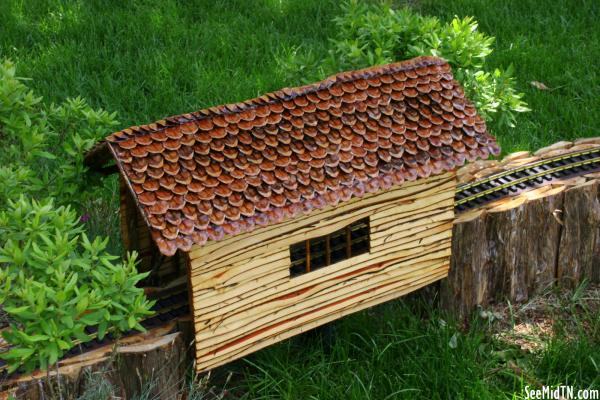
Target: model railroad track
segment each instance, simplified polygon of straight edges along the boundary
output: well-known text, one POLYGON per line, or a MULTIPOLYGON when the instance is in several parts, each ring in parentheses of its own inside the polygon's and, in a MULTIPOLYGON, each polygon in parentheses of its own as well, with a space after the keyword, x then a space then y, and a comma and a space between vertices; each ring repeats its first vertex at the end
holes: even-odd
POLYGON ((556 181, 593 172, 600 171, 600 148, 595 148, 582 151, 575 152, 541 160, 515 168, 511 169, 468 183, 458 186, 455 197, 455 211, 458 213, 477 208, 486 203, 505 197, 515 195, 526 190, 556 181))
MULTIPOLYGON (((149 295, 148 297, 156 302, 152 309, 154 314, 139 323, 147 330, 158 327, 177 318, 185 316, 189 313, 189 299, 186 285, 181 285, 164 291, 155 296, 149 295)), ((78 340, 74 341, 75 346, 64 355, 62 359, 73 357, 94 350, 112 343, 118 338, 108 332, 102 340, 99 339, 95 328, 90 328, 85 331, 93 340, 86 342, 82 342, 78 340)), ((8 371, 8 366, 5 361, 0 359, 0 382, 4 379, 9 377, 8 371)), ((139 331, 133 330, 122 334, 121 337, 127 337, 139 333, 139 331)), ((7 351, 10 347, 0 347, 0 352, 7 351)), ((15 372, 11 376, 15 376, 19 374, 15 372)))

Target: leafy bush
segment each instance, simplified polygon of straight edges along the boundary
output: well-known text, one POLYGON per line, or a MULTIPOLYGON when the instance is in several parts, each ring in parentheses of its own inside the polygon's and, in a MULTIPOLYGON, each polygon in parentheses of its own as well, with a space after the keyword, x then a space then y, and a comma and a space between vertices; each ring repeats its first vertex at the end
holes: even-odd
POLYGON ((0 206, 5 205, 7 200, 24 193, 37 198, 44 197, 54 197, 59 204, 74 203, 80 208, 88 201, 103 196, 103 189, 100 181, 95 181, 96 185, 90 185, 90 176, 84 173, 83 156, 93 145, 116 125, 115 115, 102 110, 93 110, 82 98, 68 99, 63 104, 47 106, 23 83, 24 79, 17 77, 15 65, 9 61, 0 62, 0 136, 3 146, 0 156, 0 206))
POLYGON ((78 214, 91 204, 105 203, 108 183, 93 185, 83 165, 83 154, 116 124, 115 115, 92 109, 82 98, 70 99, 59 105, 46 106, 16 75, 15 66, 7 60, 0 64, 0 136, 3 146, 0 152, 0 303, 3 315, 7 315, 10 326, 2 335, 12 347, 8 352, 0 353, 0 357, 7 360, 12 371, 20 367, 29 370, 38 367, 47 369, 79 341, 83 342, 91 340, 85 329, 93 326, 101 339, 108 330, 116 334, 133 329, 143 329, 138 322, 149 313, 152 303, 145 299, 143 290, 135 286, 146 274, 137 274, 135 253, 121 263, 105 251, 109 238, 90 240, 83 230, 78 214), (73 204, 77 211, 66 204, 73 204))
POLYGON ((135 285, 148 274, 137 274, 135 267, 135 253, 123 263, 113 263, 117 257, 108 254, 104 251, 107 241, 99 238, 90 241, 80 225, 78 215, 68 207, 55 207, 50 199, 40 202, 22 197, 16 201, 8 200, 8 210, 0 212, 0 235, 2 242, 0 249, 0 303, 12 320, 10 330, 3 332, 3 337, 14 347, 0 356, 10 362, 12 371, 22 365, 28 370, 38 367, 45 369, 56 362, 66 351, 74 346, 76 340, 83 342, 91 340, 85 329, 89 327, 97 327, 98 338, 102 339, 107 331, 124 332, 133 329, 143 330, 138 319, 150 314, 149 308, 153 305, 146 300, 142 290, 135 285))
POLYGON ((297 71, 301 71, 308 80, 326 76, 341 71, 388 63, 424 55, 434 55, 446 59, 452 67, 456 79, 462 83, 466 93, 486 120, 497 128, 515 126, 515 113, 529 111, 523 99, 523 93, 516 93, 513 68, 486 70, 486 59, 492 53, 494 38, 478 31, 478 23, 471 17, 460 19, 456 17, 449 23, 443 23, 436 17, 423 16, 408 8, 394 9, 387 3, 350 0, 342 5, 343 15, 334 18, 337 35, 331 40, 332 48, 325 60, 317 60, 315 54, 304 52, 299 48, 284 54, 280 63, 288 78, 298 78, 297 71))

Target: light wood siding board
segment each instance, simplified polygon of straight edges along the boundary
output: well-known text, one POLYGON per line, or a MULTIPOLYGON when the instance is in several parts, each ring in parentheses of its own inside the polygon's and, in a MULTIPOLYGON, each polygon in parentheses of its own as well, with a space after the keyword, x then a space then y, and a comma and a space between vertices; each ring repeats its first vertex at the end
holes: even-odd
POLYGON ((414 182, 386 192, 368 196, 296 219, 201 247, 194 247, 190 253, 191 284, 196 337, 197 371, 203 371, 225 363, 271 344, 345 315, 400 296, 446 276, 450 257, 455 178, 452 173, 414 182), (303 240, 328 234, 364 217, 370 217, 371 251, 343 261, 293 278, 289 276, 289 246, 303 240))
POLYGON ((197 361, 201 366, 200 370, 208 370, 261 349, 275 343, 337 319, 354 312, 359 311, 396 298, 403 295, 411 292, 447 276, 448 272, 447 267, 440 272, 435 274, 423 276, 411 282, 408 282, 391 294, 375 297, 372 296, 365 299, 349 305, 348 307, 339 309, 329 315, 316 318, 306 322, 302 321, 296 321, 296 326, 287 327, 283 326, 279 333, 265 339, 258 340, 246 346, 240 351, 231 352, 221 355, 197 359, 197 361))
POLYGON ((241 312, 235 311, 225 316, 218 317, 213 320, 211 325, 204 324, 203 329, 196 334, 196 340, 202 342, 203 349, 209 349, 217 345, 224 345, 236 338, 268 327, 281 318, 288 319, 296 319, 305 314, 318 312, 322 308, 326 308, 334 305, 344 299, 365 292, 370 292, 389 285, 400 280, 427 275, 432 271, 448 265, 438 259, 439 264, 431 266, 432 261, 426 260, 421 262, 417 260, 411 263, 383 263, 372 269, 367 269, 352 277, 345 279, 333 279, 320 285, 312 285, 289 296, 284 296, 276 301, 262 302, 241 312))
MULTIPOLYGON (((193 292, 191 280, 191 260, 188 253, 185 253, 183 257, 184 257, 187 275, 187 285, 188 303, 189 311, 192 316, 196 315, 196 314, 193 302, 193 292)), ((189 351, 191 343, 186 343, 186 349, 189 351)))
MULTIPOLYGON (((206 299, 193 298, 195 305, 202 308, 203 312, 195 317, 197 323, 213 318, 222 317, 233 310, 240 312, 246 309, 252 309, 257 304, 272 301, 287 296, 292 296, 297 292, 310 286, 322 287, 328 282, 334 286, 340 277, 349 276, 359 270, 365 268, 366 259, 374 269, 373 263, 380 263, 384 260, 389 260, 390 256, 383 256, 371 261, 367 257, 357 260, 354 265, 345 264, 333 266, 316 271, 306 279, 296 281, 299 277, 290 282, 289 275, 278 274, 272 284, 260 286, 263 290, 246 291, 247 286, 240 288, 233 288, 234 295, 230 295, 221 303, 212 298, 210 304, 206 306, 206 299)), ((450 254, 450 243, 447 241, 442 243, 435 249, 431 245, 420 258, 413 253, 408 256, 404 254, 397 260, 398 266, 411 265, 419 261, 428 261, 447 258, 450 254)), ((204 325, 199 325, 196 329, 201 330, 204 325)))

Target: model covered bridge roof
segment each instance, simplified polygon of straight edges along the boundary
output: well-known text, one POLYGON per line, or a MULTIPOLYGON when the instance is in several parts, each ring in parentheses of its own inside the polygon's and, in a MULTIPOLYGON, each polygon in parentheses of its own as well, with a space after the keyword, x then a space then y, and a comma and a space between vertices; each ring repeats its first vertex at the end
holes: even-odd
POLYGON ((168 118, 149 125, 128 128, 112 134, 86 157, 90 165, 98 165, 99 153, 110 151, 130 188, 160 250, 164 255, 173 255, 177 249, 189 251, 192 246, 279 222, 318 209, 417 179, 451 170, 465 162, 498 153, 498 146, 451 73, 449 65, 440 58, 422 57, 408 61, 339 74, 318 83, 293 89, 288 88, 237 104, 226 105, 168 118))

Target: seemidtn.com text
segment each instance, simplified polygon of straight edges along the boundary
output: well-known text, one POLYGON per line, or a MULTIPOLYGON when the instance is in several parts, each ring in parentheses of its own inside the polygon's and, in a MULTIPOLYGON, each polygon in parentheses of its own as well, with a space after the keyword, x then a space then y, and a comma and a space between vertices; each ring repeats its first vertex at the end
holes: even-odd
POLYGON ((547 399, 557 400, 561 399, 568 400, 600 400, 600 390, 596 389, 576 389, 572 386, 561 385, 553 387, 547 386, 542 386, 542 388, 532 388, 529 386, 525 386, 525 398, 530 399, 549 400, 547 399))

